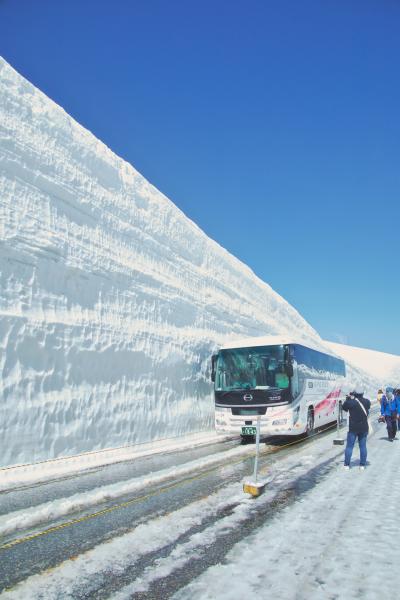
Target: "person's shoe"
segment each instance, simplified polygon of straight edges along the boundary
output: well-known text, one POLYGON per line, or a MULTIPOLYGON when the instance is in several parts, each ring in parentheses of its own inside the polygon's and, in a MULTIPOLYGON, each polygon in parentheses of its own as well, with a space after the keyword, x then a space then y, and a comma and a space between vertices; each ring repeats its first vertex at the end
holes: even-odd
POLYGON ((359 469, 360 471, 364 471, 365 470, 365 466, 361 465, 360 465, 359 469))
POLYGON ((350 468, 350 466, 348 465, 344 465, 344 470, 349 470, 350 468))

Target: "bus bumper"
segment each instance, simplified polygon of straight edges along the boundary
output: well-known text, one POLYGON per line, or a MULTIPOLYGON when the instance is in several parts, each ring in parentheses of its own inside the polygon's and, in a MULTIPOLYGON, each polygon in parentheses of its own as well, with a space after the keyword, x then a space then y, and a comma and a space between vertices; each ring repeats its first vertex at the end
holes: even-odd
MULTIPOLYGON (((260 435, 264 436, 289 435, 299 435, 305 431, 305 424, 298 421, 293 424, 293 413, 285 414, 280 411, 281 414, 267 411, 266 415, 261 415, 260 420, 260 435)), ((215 428, 217 432, 236 435, 243 435, 242 431, 242 427, 257 426, 257 417, 252 417, 241 415, 232 415, 231 408, 227 409, 219 409, 215 414, 215 428)))

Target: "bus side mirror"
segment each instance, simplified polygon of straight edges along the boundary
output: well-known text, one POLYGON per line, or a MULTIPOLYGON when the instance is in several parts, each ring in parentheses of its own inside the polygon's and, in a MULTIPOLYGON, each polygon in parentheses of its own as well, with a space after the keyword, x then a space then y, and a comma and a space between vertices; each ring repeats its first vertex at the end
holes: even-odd
POLYGON ((212 355, 211 360, 212 364, 211 377, 211 381, 214 382, 215 382, 216 376, 216 367, 217 355, 212 355))
POLYGON ((294 372, 293 369, 293 364, 290 362, 286 362, 285 365, 285 372, 288 376, 289 377, 293 377, 294 372))

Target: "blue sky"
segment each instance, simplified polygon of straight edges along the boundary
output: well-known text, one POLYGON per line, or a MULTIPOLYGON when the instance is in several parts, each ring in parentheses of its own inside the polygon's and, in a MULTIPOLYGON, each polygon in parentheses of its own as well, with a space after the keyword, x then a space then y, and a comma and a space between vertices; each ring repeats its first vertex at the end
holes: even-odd
POLYGON ((400 355, 399 279, 400 155, 400 3, 396 0, 287 0, 272 1, 164 0, 58 0, 0 0, 0 54, 16 69, 145 176, 214 239, 249 266, 287 300, 317 329, 323 338, 400 355))

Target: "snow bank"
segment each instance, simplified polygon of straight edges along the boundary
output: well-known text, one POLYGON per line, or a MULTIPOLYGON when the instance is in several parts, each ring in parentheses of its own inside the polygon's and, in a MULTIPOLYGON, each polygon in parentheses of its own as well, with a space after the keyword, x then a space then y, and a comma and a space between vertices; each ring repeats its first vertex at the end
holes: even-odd
POLYGON ((210 356, 215 347, 235 337, 284 333, 319 343, 321 339, 301 315, 242 263, 201 232, 176 206, 126 163, 0 59, 0 395, 0 465, 30 462, 97 449, 140 443, 213 428, 213 405, 209 371, 210 356))

